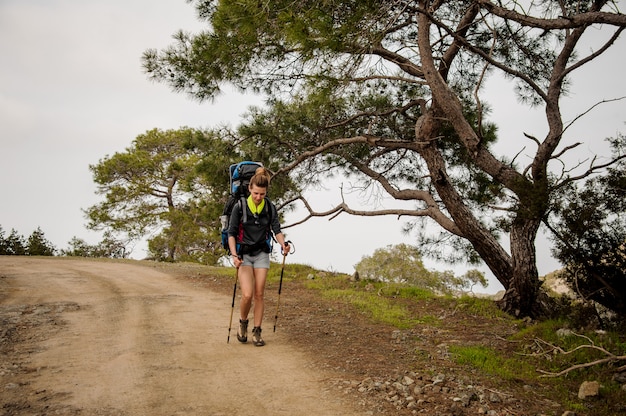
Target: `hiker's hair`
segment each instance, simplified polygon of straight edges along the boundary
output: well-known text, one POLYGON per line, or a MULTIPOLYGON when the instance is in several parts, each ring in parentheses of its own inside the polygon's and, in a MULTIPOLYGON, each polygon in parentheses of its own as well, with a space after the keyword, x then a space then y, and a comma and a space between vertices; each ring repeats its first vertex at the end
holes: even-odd
POLYGON ((264 167, 260 167, 256 169, 255 173, 250 180, 249 187, 255 186, 268 189, 271 177, 269 172, 264 167))

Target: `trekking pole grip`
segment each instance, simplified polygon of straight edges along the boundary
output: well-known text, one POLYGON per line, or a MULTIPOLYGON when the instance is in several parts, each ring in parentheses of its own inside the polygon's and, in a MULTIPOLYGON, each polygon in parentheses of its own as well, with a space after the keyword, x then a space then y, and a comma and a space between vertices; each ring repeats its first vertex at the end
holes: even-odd
POLYGON ((287 240, 286 242, 285 240, 285 244, 289 246, 290 248, 288 253, 286 253, 283 251, 283 247, 281 247, 281 255, 282 253, 284 257, 285 256, 288 254, 294 254, 295 252, 295 246, 291 240, 287 240))

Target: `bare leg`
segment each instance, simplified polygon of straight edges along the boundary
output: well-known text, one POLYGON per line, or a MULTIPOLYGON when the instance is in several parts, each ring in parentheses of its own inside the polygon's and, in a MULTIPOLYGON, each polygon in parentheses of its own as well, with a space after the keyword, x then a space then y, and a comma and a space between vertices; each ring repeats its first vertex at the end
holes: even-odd
POLYGON ((245 321, 248 317, 249 312, 251 308, 253 295, 254 291, 254 272, 252 266, 240 266, 239 273, 239 279, 241 291, 240 311, 241 319, 245 321))
POLYGON ((264 312, 264 292, 268 269, 258 268, 253 270, 254 278, 254 327, 260 327, 262 323, 264 312))

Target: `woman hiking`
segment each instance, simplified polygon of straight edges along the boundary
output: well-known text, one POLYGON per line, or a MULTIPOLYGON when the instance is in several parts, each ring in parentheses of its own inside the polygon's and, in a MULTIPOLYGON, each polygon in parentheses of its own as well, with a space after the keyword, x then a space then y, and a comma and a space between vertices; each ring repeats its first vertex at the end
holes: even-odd
POLYGON ((249 190, 250 194, 245 204, 238 204, 233 207, 228 228, 228 242, 234 265, 238 270, 238 277, 241 289, 240 314, 240 323, 236 338, 243 343, 247 343, 248 316, 254 299, 254 326, 252 332, 252 340, 255 346, 261 346, 266 345, 261 336, 261 328, 264 311, 264 292, 266 280, 270 264, 270 250, 269 239, 272 231, 281 248, 283 255, 288 255, 290 246, 286 242, 279 223, 276 208, 272 202, 266 197, 270 179, 269 173, 265 168, 259 167, 249 182, 249 190))

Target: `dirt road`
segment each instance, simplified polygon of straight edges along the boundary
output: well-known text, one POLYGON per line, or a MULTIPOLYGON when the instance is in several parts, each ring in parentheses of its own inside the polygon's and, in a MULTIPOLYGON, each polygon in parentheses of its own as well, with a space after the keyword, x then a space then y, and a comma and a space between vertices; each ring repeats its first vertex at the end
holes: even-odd
POLYGON ((7 318, 3 334, 3 342, 10 338, 8 323, 27 317, 58 315, 51 323, 64 323, 43 338, 31 337, 19 359, 3 357, 0 370, 0 396, 5 414, 39 414, 36 409, 47 408, 58 414, 76 415, 309 415, 350 415, 365 414, 334 396, 324 382, 330 375, 313 368, 305 354, 289 344, 289 340, 280 331, 273 333, 270 314, 267 310, 264 335, 267 345, 261 348, 239 343, 235 337, 237 312, 234 317, 230 343, 226 343, 232 298, 214 293, 150 268, 130 264, 67 259, 49 259, 20 256, 0 256, 0 304, 7 318))

